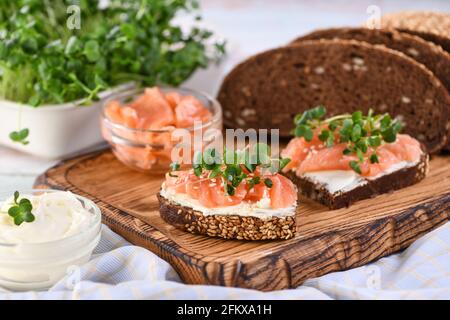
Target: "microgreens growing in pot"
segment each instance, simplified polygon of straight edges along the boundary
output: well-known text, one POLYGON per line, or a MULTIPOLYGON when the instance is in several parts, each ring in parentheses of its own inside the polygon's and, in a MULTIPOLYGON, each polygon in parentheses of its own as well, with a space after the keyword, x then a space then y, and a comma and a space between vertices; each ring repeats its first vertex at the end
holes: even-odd
POLYGON ((331 147, 336 143, 346 143, 347 145, 343 152, 346 155, 356 155, 357 159, 349 162, 350 167, 356 172, 361 174, 361 169, 360 165, 366 161, 370 161, 370 163, 378 163, 377 148, 385 143, 392 143, 396 141, 397 134, 402 130, 403 124, 394 118, 393 120, 389 114, 380 114, 374 115, 373 110, 369 110, 368 114, 364 115, 361 111, 357 111, 351 114, 346 114, 325 118, 327 112, 325 106, 319 106, 297 115, 294 119, 295 128, 293 132, 296 137, 302 137, 307 141, 311 141, 318 130, 318 137, 327 147, 331 147))
MULTIPOLYGON (((194 157, 194 163, 192 166, 193 171, 196 176, 200 176, 205 173, 209 179, 218 178, 222 180, 225 192, 229 195, 234 195, 237 187, 245 181, 251 190, 257 184, 264 183, 266 187, 271 188, 273 184, 269 176, 279 172, 289 163, 290 159, 288 158, 271 157, 271 151, 269 146, 264 143, 258 143, 241 150, 232 150, 225 147, 222 153, 218 152, 216 148, 209 148, 202 152, 197 152, 194 157), (255 174, 258 168, 264 173, 270 173, 259 175, 255 174)), ((174 162, 170 166, 171 171, 177 171, 181 167, 179 163, 174 162)), ((169 172, 170 175, 176 177, 176 173, 169 172)))
MULTIPOLYGON (((50 1, 32 0, 0 1, 0 98, 37 107, 43 104, 58 104, 79 100, 86 106, 97 99, 100 91, 125 83, 133 82, 139 85, 152 86, 156 84, 163 84, 177 86, 189 77, 197 68, 205 67, 212 61, 219 59, 224 53, 224 42, 212 43, 213 50, 207 50, 206 45, 212 35, 210 31, 194 27, 187 33, 173 23, 175 16, 183 11, 194 15, 200 20, 198 2, 194 0, 111 0, 106 7, 99 7, 101 0, 56 0, 50 1), (67 27, 67 7, 74 4, 80 8, 81 16, 81 28, 72 30, 67 27)), ((18 130, 10 134, 11 140, 26 144, 29 132, 19 126, 18 130)))

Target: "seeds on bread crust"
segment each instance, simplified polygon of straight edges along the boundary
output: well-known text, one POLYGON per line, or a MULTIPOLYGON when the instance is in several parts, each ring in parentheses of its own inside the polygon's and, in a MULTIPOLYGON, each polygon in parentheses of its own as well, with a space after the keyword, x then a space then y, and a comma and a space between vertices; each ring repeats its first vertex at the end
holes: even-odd
POLYGON ((437 45, 414 35, 398 32, 394 30, 374 30, 366 28, 330 28, 328 29, 321 29, 296 39, 292 42, 293 44, 308 40, 331 39, 354 40, 366 42, 372 44, 384 45, 388 48, 399 51, 409 56, 424 65, 437 76, 450 92, 450 54, 437 45))
POLYGON ((172 202, 162 196, 158 193, 157 197, 160 204, 160 214, 163 220, 179 229, 195 234, 199 234, 226 239, 249 240, 272 240, 281 239, 286 240, 294 237, 296 228, 295 215, 284 217, 272 217, 266 220, 255 217, 244 217, 237 215, 214 215, 206 216, 201 212, 172 202))
POLYGON ((383 28, 392 28, 404 32, 416 35, 428 41, 434 42, 439 45, 448 52, 450 52, 450 14, 441 12, 423 11, 402 11, 404 12, 391 13, 383 16, 381 22, 383 28))

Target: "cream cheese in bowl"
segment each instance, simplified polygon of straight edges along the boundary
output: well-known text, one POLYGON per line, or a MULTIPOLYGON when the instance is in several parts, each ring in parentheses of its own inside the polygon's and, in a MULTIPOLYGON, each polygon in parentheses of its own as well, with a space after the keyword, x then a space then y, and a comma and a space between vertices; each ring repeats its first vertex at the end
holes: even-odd
POLYGON ((50 287, 67 274, 69 269, 87 262, 100 239, 101 223, 101 213, 98 207, 91 201, 83 197, 67 192, 52 190, 35 190, 28 192, 20 192, 20 196, 15 200, 11 194, 0 194, 0 286, 12 290, 31 290, 44 289, 50 287), (8 212, 11 207, 18 206, 23 199, 28 199, 32 207, 31 213, 33 217, 32 222, 18 221, 8 212))

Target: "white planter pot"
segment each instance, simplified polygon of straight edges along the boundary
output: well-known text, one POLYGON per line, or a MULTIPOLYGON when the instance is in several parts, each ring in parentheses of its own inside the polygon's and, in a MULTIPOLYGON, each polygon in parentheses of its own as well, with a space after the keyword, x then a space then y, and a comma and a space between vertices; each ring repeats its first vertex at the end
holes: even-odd
POLYGON ((131 86, 132 85, 128 84, 100 93, 99 95, 101 99, 93 104, 86 106, 80 106, 75 102, 57 105, 43 105, 36 108, 9 101, 0 100, 0 144, 6 146, 37 156, 50 159, 62 158, 103 142, 100 132, 99 123, 102 101, 113 94, 131 86), (9 133, 18 129, 19 118, 20 118, 20 128, 27 128, 30 130, 28 146, 10 140, 9 133))

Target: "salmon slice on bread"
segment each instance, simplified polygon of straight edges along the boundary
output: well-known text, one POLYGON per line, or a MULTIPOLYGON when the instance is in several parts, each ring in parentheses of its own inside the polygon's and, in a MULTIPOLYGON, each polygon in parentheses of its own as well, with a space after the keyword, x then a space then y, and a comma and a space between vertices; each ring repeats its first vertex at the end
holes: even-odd
POLYGON ((345 114, 325 119, 326 109, 321 106, 307 111, 295 118, 295 136, 281 153, 282 157, 292 159, 283 169, 284 173, 295 182, 300 193, 333 209, 346 207, 357 201, 373 197, 415 184, 424 178, 427 174, 429 157, 424 147, 417 140, 406 134, 400 134, 403 125, 397 120, 393 120, 388 114, 376 115, 370 112, 366 115, 359 111, 349 114, 345 114))
POLYGON ((254 163, 249 163, 249 159, 256 159, 252 157, 243 157, 246 161, 240 162, 234 156, 231 164, 227 163, 224 156, 212 163, 206 163, 204 154, 202 160, 188 170, 176 170, 168 173, 158 195, 161 217, 168 223, 187 232, 228 239, 249 240, 262 240, 291 239, 295 234, 295 218, 297 203, 297 191, 295 185, 287 178, 277 172, 283 167, 279 166, 274 172, 274 167, 270 162, 263 165, 257 158, 254 163))

